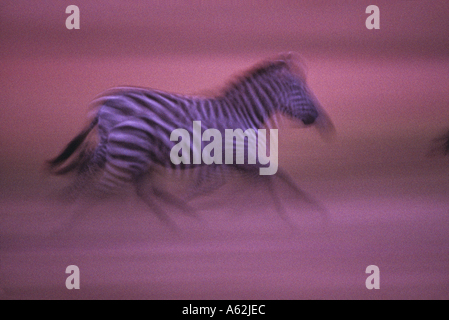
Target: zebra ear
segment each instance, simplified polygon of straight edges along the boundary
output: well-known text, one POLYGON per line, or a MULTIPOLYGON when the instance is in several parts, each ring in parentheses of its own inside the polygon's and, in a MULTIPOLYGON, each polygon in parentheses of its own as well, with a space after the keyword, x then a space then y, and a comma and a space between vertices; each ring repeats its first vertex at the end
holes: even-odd
POLYGON ((284 59, 286 62, 290 62, 290 61, 294 60, 295 53, 291 51, 288 52, 284 53, 283 52, 284 59))
POLYGON ((272 58, 273 59, 268 60, 269 64, 269 65, 274 66, 280 69, 285 69, 290 70, 292 65, 292 59, 293 57, 291 52, 286 52, 288 53, 281 53, 272 58))
POLYGON ((302 61, 300 55, 295 52, 291 51, 287 52, 281 53, 278 55, 278 59, 284 61, 288 64, 292 64, 302 61))
POLYGON ((284 62, 287 66, 290 71, 298 76, 302 81, 306 81, 307 75, 307 70, 306 65, 304 60, 298 53, 290 51, 290 52, 281 53, 278 57, 278 60, 280 60, 284 62))

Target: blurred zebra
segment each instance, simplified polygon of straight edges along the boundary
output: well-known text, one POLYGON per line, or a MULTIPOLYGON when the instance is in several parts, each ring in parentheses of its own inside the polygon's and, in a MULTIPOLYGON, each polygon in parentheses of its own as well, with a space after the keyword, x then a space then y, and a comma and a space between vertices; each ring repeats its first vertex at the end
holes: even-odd
POLYGON ((448 132, 434 139, 433 140, 433 146, 429 154, 432 155, 442 154, 443 155, 449 155, 449 130, 448 132))
MULTIPOLYGON (((216 173, 234 169, 248 176, 257 176, 259 165, 240 164, 226 165, 184 164, 174 165, 170 160, 170 151, 176 142, 170 140, 171 131, 181 128, 192 134, 192 121, 201 121, 203 129, 214 128, 223 133, 225 129, 256 129, 271 126, 270 121, 273 115, 280 114, 300 121, 305 125, 314 124, 324 135, 333 132, 332 123, 307 85, 303 70, 293 54, 283 54, 273 59, 262 62, 238 77, 214 97, 188 96, 137 87, 123 87, 111 89, 93 101, 95 114, 90 124, 66 146, 60 155, 48 162, 50 171, 55 174, 65 174, 69 172, 76 172, 76 178, 69 192, 74 199, 84 192, 92 194, 92 187, 104 194, 120 193, 125 185, 133 185, 137 193, 154 211, 161 220, 173 224, 164 210, 156 205, 153 197, 147 195, 142 188, 144 177, 151 177, 153 169, 158 166, 180 170, 201 166, 197 173, 194 196, 218 188, 221 184, 217 182, 215 188, 206 182, 216 173), (86 138, 95 127, 98 140, 95 144, 85 142, 86 138)), ((152 185, 153 194, 182 209, 190 211, 184 202, 156 185, 152 185)), ((305 199, 310 200, 281 170, 276 175, 305 199)), ((284 212, 271 185, 272 178, 266 178, 278 211, 284 212)), ((202 151, 191 149, 191 154, 202 151)))

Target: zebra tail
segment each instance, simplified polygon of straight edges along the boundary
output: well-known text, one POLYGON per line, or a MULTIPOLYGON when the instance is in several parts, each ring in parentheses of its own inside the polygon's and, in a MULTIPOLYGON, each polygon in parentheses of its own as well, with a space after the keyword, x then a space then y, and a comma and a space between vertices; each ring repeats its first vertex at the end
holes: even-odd
POLYGON ((92 129, 97 125, 98 121, 98 117, 95 117, 92 122, 75 137, 68 144, 65 148, 58 156, 53 159, 47 161, 48 170, 53 174, 58 175, 62 175, 72 171, 82 165, 82 161, 85 157, 85 150, 82 151, 79 156, 66 166, 59 168, 66 160, 70 158, 81 145, 84 141, 92 129))

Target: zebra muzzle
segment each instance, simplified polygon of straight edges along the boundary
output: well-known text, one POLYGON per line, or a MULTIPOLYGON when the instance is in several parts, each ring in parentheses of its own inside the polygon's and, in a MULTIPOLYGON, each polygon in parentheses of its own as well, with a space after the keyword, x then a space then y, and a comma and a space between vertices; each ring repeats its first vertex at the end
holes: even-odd
POLYGON ((301 121, 306 125, 310 125, 314 123, 316 119, 317 118, 311 115, 307 115, 307 116, 301 118, 301 121))

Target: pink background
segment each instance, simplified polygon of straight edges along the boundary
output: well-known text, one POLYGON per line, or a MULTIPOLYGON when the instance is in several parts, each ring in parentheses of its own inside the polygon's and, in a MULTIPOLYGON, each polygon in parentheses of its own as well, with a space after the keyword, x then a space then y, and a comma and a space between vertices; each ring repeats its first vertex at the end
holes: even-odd
POLYGON ((394 299, 398 298, 447 299, 449 287, 449 196, 449 159, 426 157, 432 139, 449 128, 449 3, 441 1, 375 1, 380 10, 380 30, 368 30, 365 25, 367 1, 265 1, 261 2, 147 1, 2 1, 0 8, 0 80, 1 90, 0 137, 0 267, 0 298, 96 298, 271 299, 332 298, 394 299), (99 204, 75 230, 55 241, 46 235, 68 211, 64 206, 50 202, 47 196, 68 181, 47 177, 41 170, 45 160, 52 157, 85 125, 89 102, 102 91, 117 85, 135 85, 188 94, 200 93, 220 88, 231 76, 265 58, 284 51, 298 51, 307 63, 309 84, 333 120, 338 134, 332 143, 323 142, 315 131, 286 127, 279 130, 279 163, 301 187, 329 209, 331 223, 324 231, 313 210, 280 189, 292 219, 298 224, 299 232, 293 234, 272 211, 272 203, 263 190, 249 189, 238 179, 210 197, 193 203, 205 221, 200 222, 172 213, 187 234, 180 238, 173 237, 136 198, 117 205, 99 204), (74 293, 65 288, 65 267, 72 264, 80 266, 82 289, 74 293), (381 290, 370 291, 365 288, 366 266, 376 264, 381 270, 381 290), (65 29, 65 7, 75 3, 81 11, 81 30, 65 29))

